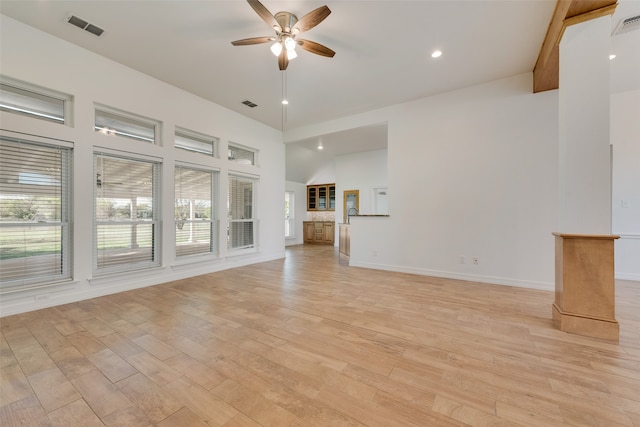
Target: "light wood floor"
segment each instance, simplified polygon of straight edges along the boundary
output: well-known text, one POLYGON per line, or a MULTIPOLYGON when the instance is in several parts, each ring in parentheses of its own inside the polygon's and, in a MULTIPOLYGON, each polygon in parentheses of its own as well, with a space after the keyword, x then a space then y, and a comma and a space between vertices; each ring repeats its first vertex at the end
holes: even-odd
POLYGON ((554 293, 353 268, 339 262, 334 247, 300 246, 287 249, 288 258, 15 316, 2 318, 0 426, 117 426, 399 426, 640 426, 640 283, 622 282, 617 283, 617 317, 621 325, 620 345, 555 331, 550 320, 554 293))

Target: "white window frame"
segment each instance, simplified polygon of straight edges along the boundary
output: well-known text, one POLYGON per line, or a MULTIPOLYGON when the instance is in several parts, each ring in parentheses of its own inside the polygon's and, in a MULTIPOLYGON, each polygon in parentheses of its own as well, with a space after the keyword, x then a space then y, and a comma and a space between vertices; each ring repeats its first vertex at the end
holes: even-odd
POLYGON ((174 251, 176 260, 180 260, 198 257, 214 257, 219 255, 219 231, 218 208, 218 195, 219 171, 200 167, 184 163, 176 163, 174 177, 174 210, 175 244, 174 251), (210 208, 211 211, 209 219, 198 219, 194 217, 192 208, 190 205, 190 218, 186 219, 177 218, 178 190, 176 187, 178 185, 177 178, 178 174, 177 171, 179 168, 202 172, 211 174, 211 179, 210 208), (205 252, 203 251, 179 255, 178 246, 178 235, 185 225, 191 227, 195 225, 205 223, 210 223, 209 244, 209 249, 205 252))
MULTIPOLYGON (((95 276, 100 276, 157 267, 161 265, 162 232, 161 223, 161 170, 162 164, 161 159, 133 154, 101 149, 93 153, 94 170, 92 175, 97 178, 94 187, 93 216, 93 270, 95 276), (125 161, 148 163, 152 166, 152 218, 148 220, 133 218, 126 220, 112 220, 106 221, 97 219, 97 206, 99 185, 106 185, 108 180, 113 178, 102 176, 98 178, 97 160, 99 156, 125 161), (138 261, 134 257, 133 261, 104 266, 99 266, 99 250, 98 246, 99 238, 98 233, 101 226, 117 225, 124 226, 131 225, 132 238, 131 249, 135 249, 136 244, 134 235, 137 225, 146 225, 151 224, 151 259, 138 261), (97 179, 105 179, 99 184, 97 179)), ((131 257, 125 258, 131 260, 131 257)))
MULTIPOLYGON (((73 161, 73 143, 65 141, 53 140, 48 138, 22 134, 10 131, 0 130, 0 137, 6 141, 27 145, 32 147, 36 146, 60 151, 60 203, 57 207, 60 211, 59 217, 53 220, 40 218, 27 221, 0 221, 0 230, 7 230, 29 226, 23 232, 28 233, 35 233, 46 228, 55 227, 60 227, 60 243, 59 261, 53 260, 55 265, 59 265, 58 273, 45 273, 33 275, 33 268, 28 268, 29 263, 28 256, 23 263, 25 271, 20 275, 14 278, 6 279, 6 273, 9 269, 9 260, 4 262, 0 261, 0 270, 4 270, 5 274, 0 277, 0 293, 19 291, 32 288, 58 284, 72 280, 73 231, 71 226, 73 209, 72 193, 73 161)), ((30 245, 28 238, 24 245, 30 245)), ((37 255, 40 257, 49 255, 37 255)))

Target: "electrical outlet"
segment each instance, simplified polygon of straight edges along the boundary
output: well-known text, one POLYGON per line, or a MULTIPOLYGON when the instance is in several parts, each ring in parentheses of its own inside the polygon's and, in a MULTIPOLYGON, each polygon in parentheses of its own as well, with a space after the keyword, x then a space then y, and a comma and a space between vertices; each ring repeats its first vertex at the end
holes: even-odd
POLYGON ((478 257, 474 257, 472 260, 472 261, 474 265, 478 265, 479 263, 479 259, 478 257))

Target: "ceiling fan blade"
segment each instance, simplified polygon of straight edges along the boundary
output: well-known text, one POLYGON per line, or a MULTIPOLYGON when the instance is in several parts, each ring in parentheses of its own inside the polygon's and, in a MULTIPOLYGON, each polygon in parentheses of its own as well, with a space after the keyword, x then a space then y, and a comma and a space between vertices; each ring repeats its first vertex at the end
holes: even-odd
POLYGON ((278 58, 279 69, 282 71, 286 70, 288 66, 289 60, 287 54, 286 49, 283 49, 278 58))
POLYGON ((275 40, 275 37, 252 37, 254 38, 249 38, 233 41, 230 43, 235 46, 251 45, 265 43, 275 40))
POLYGON ((264 5, 257 0, 246 0, 249 4, 254 10, 269 26, 273 28, 278 32, 282 31, 281 27, 275 18, 264 5))
POLYGON ((332 57, 336 54, 333 50, 323 45, 316 42, 310 41, 311 40, 297 39, 297 43, 305 50, 318 55, 329 57, 332 57))
POLYGON ((307 31, 314 27, 324 20, 332 11, 325 5, 318 8, 310 12, 299 19, 292 29, 292 34, 301 33, 307 31))

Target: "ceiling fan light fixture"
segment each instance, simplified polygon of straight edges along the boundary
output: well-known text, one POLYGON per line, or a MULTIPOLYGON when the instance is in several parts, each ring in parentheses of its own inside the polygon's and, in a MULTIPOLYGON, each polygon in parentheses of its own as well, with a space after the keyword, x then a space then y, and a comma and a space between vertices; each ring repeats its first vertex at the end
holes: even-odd
POLYGON ((289 51, 291 51, 295 49, 296 43, 294 39, 290 37, 286 37, 284 40, 284 44, 285 48, 289 51))
POLYGON ((287 50, 287 59, 290 61, 294 59, 298 56, 295 50, 293 49, 289 49, 291 50, 287 50))
POLYGON ((275 56, 279 56, 282 51, 282 44, 279 42, 277 42, 273 44, 270 49, 275 56))

